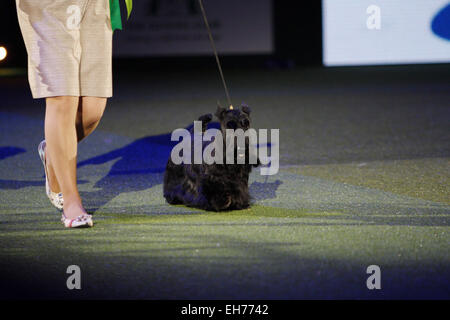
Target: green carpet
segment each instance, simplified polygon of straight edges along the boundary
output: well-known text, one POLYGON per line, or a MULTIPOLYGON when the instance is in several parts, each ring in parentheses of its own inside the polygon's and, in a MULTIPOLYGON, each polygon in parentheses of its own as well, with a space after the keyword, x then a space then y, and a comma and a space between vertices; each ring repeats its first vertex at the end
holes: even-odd
POLYGON ((247 102, 253 109, 253 123, 256 128, 280 128, 280 168, 278 175, 265 177, 256 170, 251 174, 250 189, 254 204, 249 210, 215 213, 166 204, 162 195, 162 180, 171 130, 188 125, 201 114, 215 111, 215 101, 223 95, 214 73, 199 70, 194 77, 181 73, 149 73, 134 80, 130 72, 118 72, 115 96, 110 102, 101 124, 93 135, 79 146, 79 186, 86 208, 94 214, 95 228, 68 231, 61 226, 58 212, 51 207, 44 193, 43 169, 35 149, 43 136, 43 102, 30 99, 25 77, 0 78, 0 91, 5 102, 0 109, 0 277, 3 297, 13 298, 232 299, 383 299, 450 298, 450 260, 449 139, 448 78, 435 75, 449 75, 448 67, 423 67, 324 69, 301 69, 286 71, 228 70, 234 100, 247 102), (67 266, 79 265, 82 272, 82 290, 70 291, 65 287, 67 266), (379 264, 382 274, 382 290, 367 290, 366 267, 379 264))

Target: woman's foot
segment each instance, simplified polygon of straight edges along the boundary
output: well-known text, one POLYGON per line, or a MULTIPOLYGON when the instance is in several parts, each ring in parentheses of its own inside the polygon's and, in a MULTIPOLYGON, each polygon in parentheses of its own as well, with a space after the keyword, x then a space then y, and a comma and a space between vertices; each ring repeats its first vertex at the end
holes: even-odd
POLYGON ((64 209, 61 220, 66 228, 85 227, 92 227, 93 223, 92 216, 86 213, 86 212, 82 205, 79 201, 75 201, 64 205, 64 209))
POLYGON ((61 192, 55 175, 53 169, 50 165, 47 157, 46 150, 46 141, 44 140, 38 145, 38 151, 39 155, 44 167, 45 176, 46 180, 46 192, 47 196, 54 207, 55 206, 59 210, 63 210, 63 197, 61 192))
POLYGON ((74 219, 81 215, 86 214, 87 214, 79 198, 78 199, 74 197, 74 198, 71 202, 70 199, 67 199, 67 203, 64 204, 64 214, 66 218, 70 219, 74 219))
POLYGON ((61 220, 65 227, 68 228, 72 228, 93 227, 93 223, 92 216, 87 214, 85 214, 81 215, 74 219, 68 219, 63 212, 61 220))

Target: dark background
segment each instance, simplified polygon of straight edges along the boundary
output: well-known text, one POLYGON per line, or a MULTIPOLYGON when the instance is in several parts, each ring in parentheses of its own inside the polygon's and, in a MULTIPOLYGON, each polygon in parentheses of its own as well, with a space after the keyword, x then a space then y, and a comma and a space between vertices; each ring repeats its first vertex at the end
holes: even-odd
MULTIPOLYGON (((322 59, 321 0, 303 1, 299 3, 292 1, 273 1, 274 53, 270 55, 225 56, 221 58, 225 67, 242 66, 261 66, 277 68, 284 68, 296 65, 322 65, 322 59)), ((15 0, 0 1, 0 46, 5 46, 8 51, 8 58, 0 63, 2 67, 26 67, 26 54, 17 19, 15 0)), ((137 66, 142 67, 142 62, 152 67, 177 67, 187 64, 197 66, 206 65, 210 66, 211 60, 209 56, 195 57, 157 57, 133 59, 119 58, 115 59, 115 67, 125 66, 130 67, 137 66)), ((126 30, 126 24, 124 20, 124 30, 126 30)))

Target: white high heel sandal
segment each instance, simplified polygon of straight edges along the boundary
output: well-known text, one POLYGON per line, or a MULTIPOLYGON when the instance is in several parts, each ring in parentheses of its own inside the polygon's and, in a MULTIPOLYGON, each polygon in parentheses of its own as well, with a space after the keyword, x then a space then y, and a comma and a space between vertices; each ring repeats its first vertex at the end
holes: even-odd
POLYGON ((92 227, 93 225, 92 215, 87 214, 83 214, 74 219, 69 219, 65 217, 64 213, 63 212, 61 220, 65 227, 67 228, 71 228, 92 227))
POLYGON ((48 179, 45 151, 46 147, 46 141, 44 140, 39 144, 38 149, 39 156, 43 164, 44 168, 46 184, 45 183, 47 197, 48 197, 52 205, 56 207, 60 212, 63 208, 63 197, 62 193, 55 193, 51 191, 48 179))

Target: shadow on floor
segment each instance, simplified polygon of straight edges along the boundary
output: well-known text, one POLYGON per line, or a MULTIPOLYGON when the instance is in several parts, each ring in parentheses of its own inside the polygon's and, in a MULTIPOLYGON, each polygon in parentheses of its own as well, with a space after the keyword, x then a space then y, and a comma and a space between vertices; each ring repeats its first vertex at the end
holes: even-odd
POLYGON ((5 159, 16 155, 22 153, 26 152, 26 150, 22 148, 18 147, 10 146, 6 146, 4 147, 0 147, 0 160, 4 160, 5 159))

